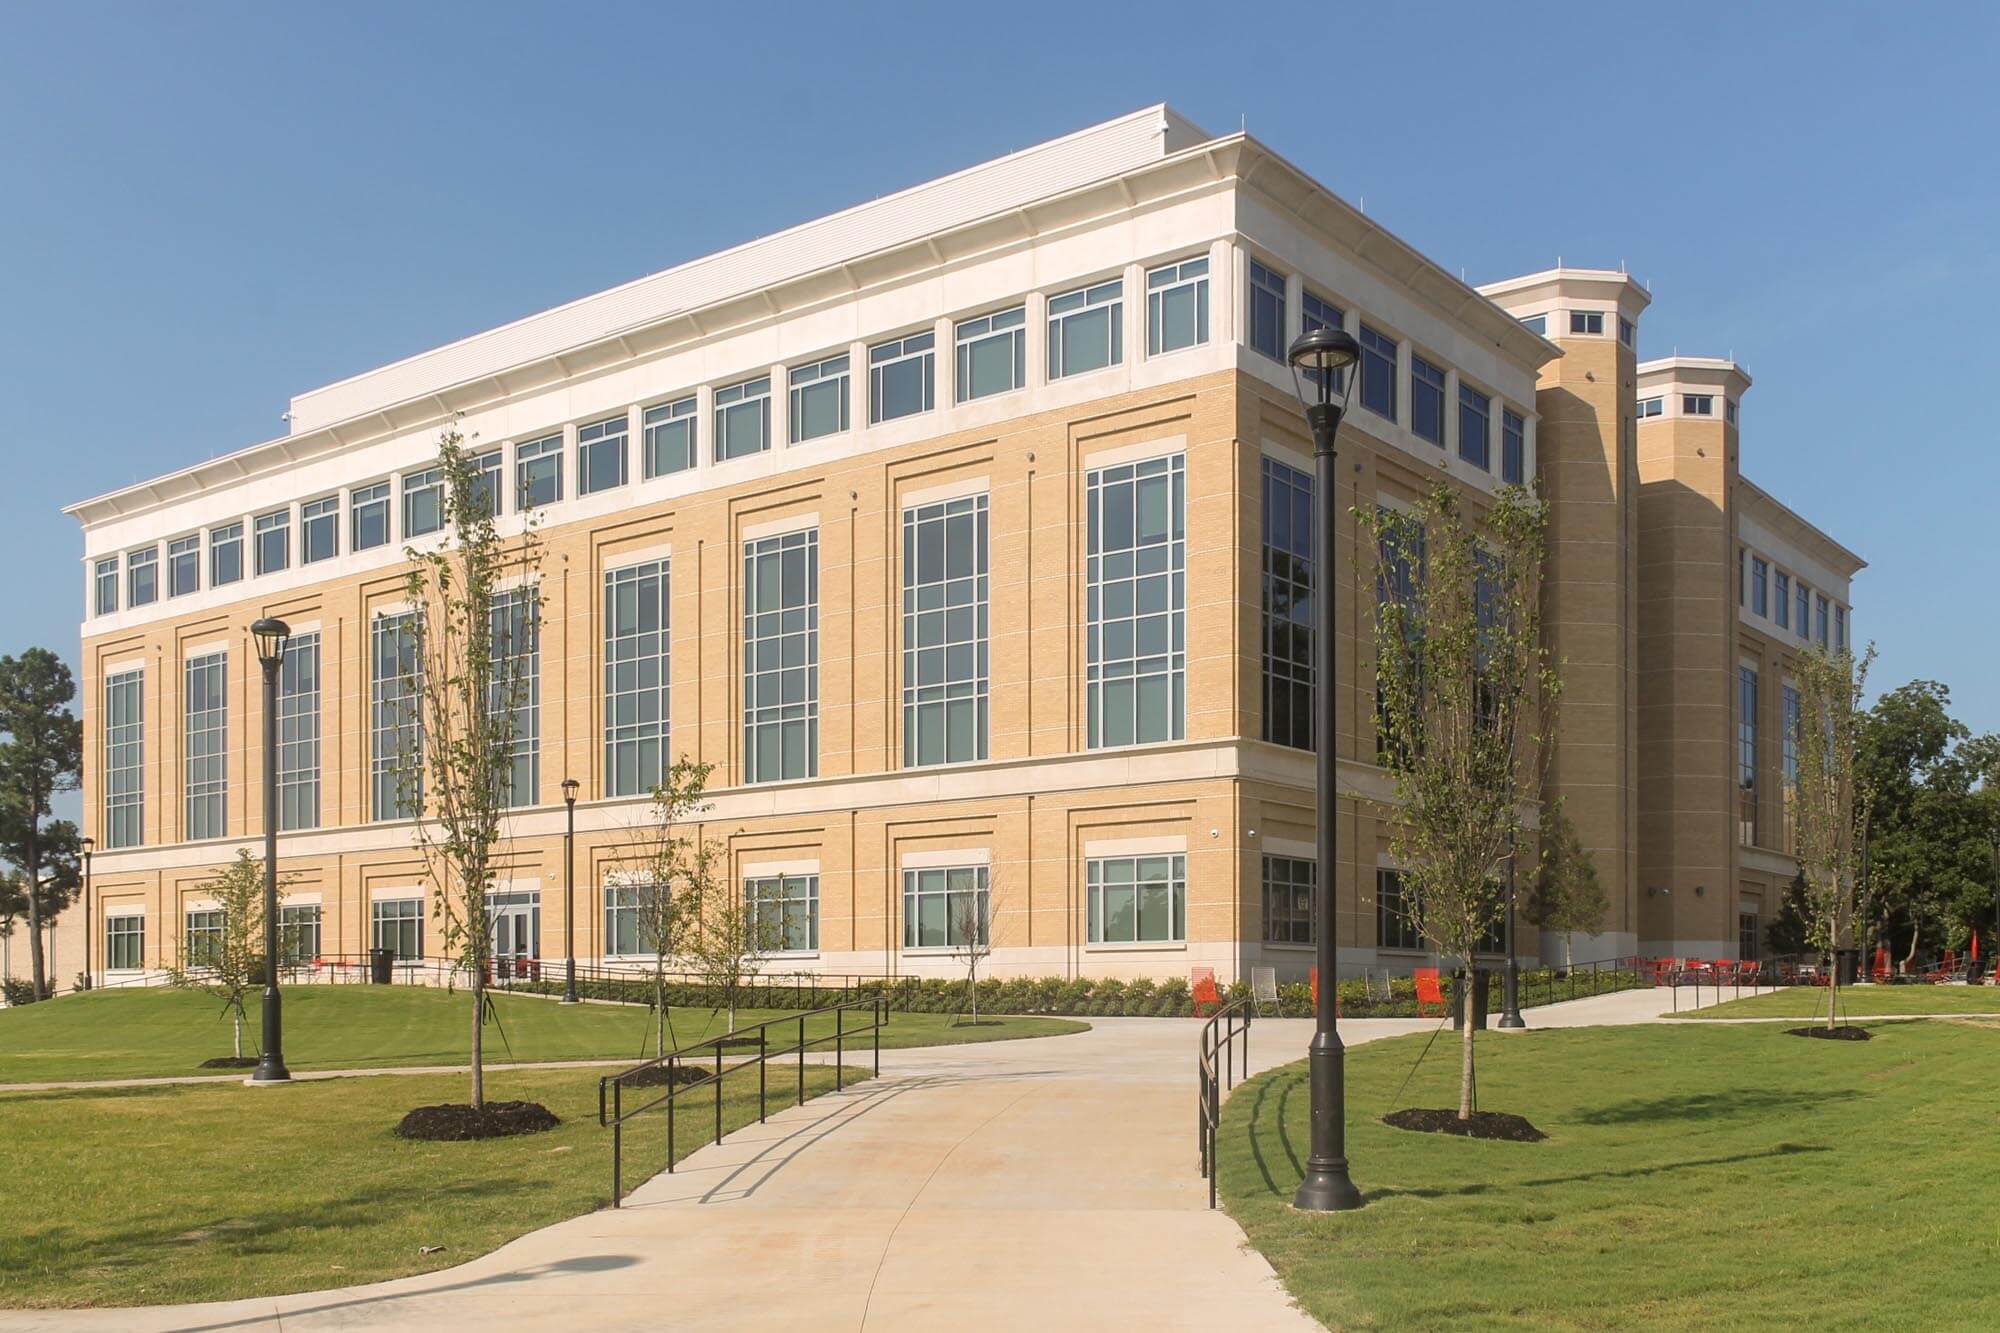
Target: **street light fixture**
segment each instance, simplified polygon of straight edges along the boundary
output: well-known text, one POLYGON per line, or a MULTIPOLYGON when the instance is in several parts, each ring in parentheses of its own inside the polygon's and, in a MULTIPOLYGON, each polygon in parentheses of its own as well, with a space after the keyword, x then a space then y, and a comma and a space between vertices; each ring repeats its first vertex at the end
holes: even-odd
POLYGON ((1303 332, 1291 345, 1287 357, 1314 441, 1318 528, 1313 548, 1318 562, 1314 585, 1314 738, 1317 776, 1316 955, 1319 983, 1315 1006, 1316 1029, 1309 1048, 1311 1147, 1294 1203, 1301 1210, 1332 1211, 1358 1208, 1363 1200, 1349 1176, 1344 1147, 1344 1051, 1337 1029, 1336 807, 1337 777, 1336 641, 1334 557, 1337 550, 1338 488, 1335 467, 1335 437, 1350 395, 1361 349, 1354 338, 1339 328, 1324 327, 1303 332))
POLYGON ((93 969, 93 935, 94 931, 92 907, 92 860, 96 840, 86 834, 79 841, 82 864, 83 890, 85 914, 85 965, 84 974, 87 985, 95 987, 96 975, 93 969))
POLYGON ((279 985, 277 876, 278 789, 277 768, 278 733, 277 718, 279 674, 290 630, 284 621, 266 616, 250 626, 263 671, 264 793, 264 942, 266 981, 262 1004, 262 1049, 249 1083, 256 1085, 290 1082, 290 1076, 282 1058, 282 1027, 279 985))
POLYGON ((562 1003, 578 1003, 574 946, 574 908, 573 901, 575 804, 581 784, 574 777, 562 780, 561 787, 566 808, 565 859, 565 935, 566 957, 565 986, 562 1003))

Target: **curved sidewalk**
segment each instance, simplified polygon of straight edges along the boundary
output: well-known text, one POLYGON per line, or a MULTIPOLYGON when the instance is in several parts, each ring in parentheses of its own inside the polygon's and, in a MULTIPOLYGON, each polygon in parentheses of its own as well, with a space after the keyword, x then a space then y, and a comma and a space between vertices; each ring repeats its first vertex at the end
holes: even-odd
MULTIPOLYGON (((1207 1210, 1205 1183, 1196 1175, 1194 1021, 1096 1018, 1092 1031, 1072 1036, 883 1052, 883 1078, 823 1097, 733 1134, 638 1188, 621 1210, 595 1212, 545 1228, 454 1269, 362 1287, 235 1302, 116 1310, 0 1312, 0 1329, 193 1330, 509 1329, 577 1322, 596 1331, 662 1327, 694 1329, 1108 1328, 1311 1330, 1319 1326, 1293 1307, 1270 1269, 1224 1212, 1207 1210)), ((1653 990, 1529 1010, 1535 1027, 1650 1021, 1663 1008, 1653 990)), ((1312 1026, 1307 1020, 1261 1020, 1252 1031, 1252 1072, 1302 1058, 1312 1026)), ((1348 1044, 1435 1027, 1435 1019, 1344 1021, 1348 1044)))

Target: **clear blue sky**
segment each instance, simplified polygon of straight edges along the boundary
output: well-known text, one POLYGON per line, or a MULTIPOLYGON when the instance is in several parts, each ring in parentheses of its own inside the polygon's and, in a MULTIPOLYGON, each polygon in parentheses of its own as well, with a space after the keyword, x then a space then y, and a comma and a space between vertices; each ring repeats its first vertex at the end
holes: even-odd
POLYGON ((1069 2, 971 27, 940 6, 41 5, 10 8, 0 56, 0 395, 8 434, 0 652, 46 643, 76 659, 80 537, 60 505, 280 434, 288 395, 644 273, 1163 99, 1215 132, 1248 128, 1448 267, 1478 283, 1554 264, 1625 265, 1655 290, 1640 350, 1736 356, 1758 381, 1744 404, 1744 472, 1871 561, 1856 589, 1858 638, 1880 641, 1879 685, 1937 677, 1976 729, 2000 729, 1996 618, 1985 564, 2000 506, 2000 462, 1990 401, 2000 337, 1992 312, 2000 191, 1994 6, 1732 7, 1314 4, 1238 19, 1229 5, 1090 6, 1069 2))

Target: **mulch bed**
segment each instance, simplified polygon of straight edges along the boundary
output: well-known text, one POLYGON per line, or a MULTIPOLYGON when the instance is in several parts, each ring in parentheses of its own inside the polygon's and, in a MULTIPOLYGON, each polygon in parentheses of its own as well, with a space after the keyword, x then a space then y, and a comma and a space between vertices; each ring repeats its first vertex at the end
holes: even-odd
POLYGON ((206 1069, 238 1069, 255 1067, 259 1060, 255 1057, 232 1057, 211 1058, 202 1062, 200 1067, 206 1069))
POLYGON ((1383 1116, 1383 1122, 1393 1127, 1412 1131, 1450 1134, 1473 1138, 1519 1142, 1538 1142, 1548 1137, 1522 1116, 1493 1111, 1475 1111, 1469 1119, 1461 1119, 1455 1109, 1408 1108, 1383 1116))
POLYGON ((466 1141, 545 1132, 558 1126, 560 1120, 542 1104, 523 1101, 486 1102, 477 1110, 467 1104, 443 1104, 416 1108, 407 1114, 395 1128, 395 1134, 406 1139, 433 1141, 466 1141))
POLYGON ((1830 1028, 1820 1025, 1792 1028, 1786 1030, 1787 1035, 1833 1040, 1856 1041, 1871 1040, 1873 1034, 1865 1028, 1849 1025, 1838 1026, 1830 1028))
MULTIPOLYGON (((666 1086, 669 1076, 668 1065, 652 1065, 625 1076, 619 1081, 626 1089, 666 1086)), ((714 1075, 713 1066, 699 1067, 682 1065, 674 1068, 672 1077, 675 1084, 683 1086, 700 1082, 714 1075)))

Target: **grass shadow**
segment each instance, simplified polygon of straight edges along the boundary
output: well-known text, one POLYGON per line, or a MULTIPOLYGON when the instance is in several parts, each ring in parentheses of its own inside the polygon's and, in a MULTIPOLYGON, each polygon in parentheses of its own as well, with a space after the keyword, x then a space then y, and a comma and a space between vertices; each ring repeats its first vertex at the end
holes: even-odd
POLYGON ((1851 1099, 1861 1094, 1851 1089, 1829 1089, 1806 1091, 1749 1088, 1743 1089, 1689 1092, 1616 1103, 1566 1117, 1576 1123, 1597 1126, 1755 1116, 1822 1106, 1830 1101, 1851 1099))
POLYGON ((1830 1152, 1825 1145, 1782 1143, 1763 1150, 1702 1159, 1692 1159, 1612 1170, 1591 1171, 1525 1180, 1498 1185, 1486 1181, 1451 1187, 1386 1187, 1364 1191, 1363 1198, 1367 1201, 1397 1197, 1428 1199, 1477 1196, 1508 1188, 1546 1188, 1580 1183, 1639 1179, 1702 1167, 1735 1165, 1769 1159, 1830 1152))

